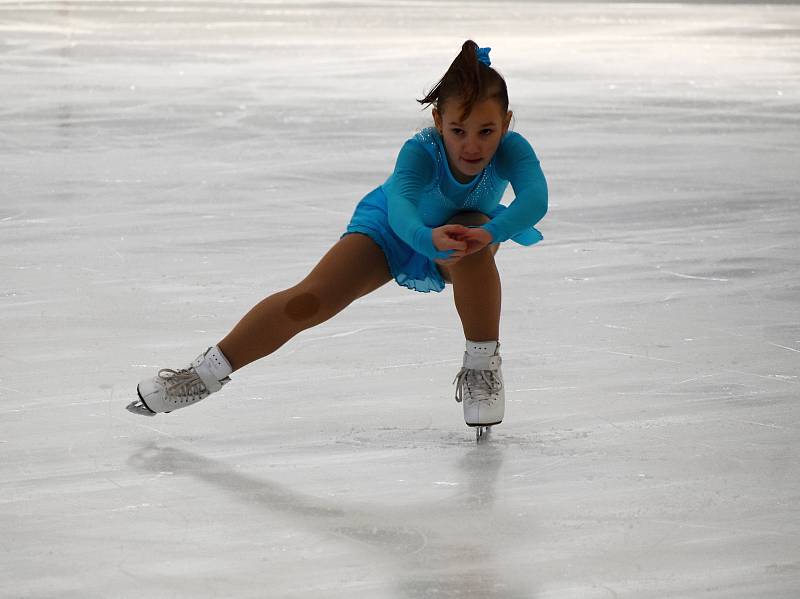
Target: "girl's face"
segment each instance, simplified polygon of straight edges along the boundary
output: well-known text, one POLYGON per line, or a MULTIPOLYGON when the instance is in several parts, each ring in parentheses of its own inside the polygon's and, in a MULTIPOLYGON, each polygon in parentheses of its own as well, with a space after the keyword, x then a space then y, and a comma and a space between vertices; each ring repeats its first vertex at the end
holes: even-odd
POLYGON ((449 164, 454 177, 461 183, 468 183, 486 167, 494 155, 503 137, 507 133, 512 115, 511 110, 504 114, 498 102, 492 98, 476 103, 465 122, 459 122, 462 102, 455 100, 446 101, 441 114, 437 109, 433 109, 434 122, 443 139, 449 164))

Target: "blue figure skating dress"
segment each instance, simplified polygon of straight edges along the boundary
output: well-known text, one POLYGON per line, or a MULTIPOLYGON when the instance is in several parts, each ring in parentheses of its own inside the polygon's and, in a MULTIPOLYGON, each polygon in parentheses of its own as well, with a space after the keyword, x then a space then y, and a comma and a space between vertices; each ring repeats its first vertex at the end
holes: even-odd
POLYGON ((430 126, 405 142, 399 153, 393 173, 383 184, 366 195, 358 204, 344 234, 359 233, 367 235, 381 247, 385 255, 392 275, 398 284, 420 292, 443 291, 445 284, 434 260, 448 256, 434 247, 432 240, 432 229, 445 224, 458 212, 477 211, 485 214, 492 220, 481 226, 492 234, 492 243, 499 243, 510 239, 522 245, 533 245, 542 239, 542 234, 533 226, 546 214, 548 193, 546 181, 535 153, 524 137, 515 132, 507 132, 489 164, 468 183, 459 183, 450 171, 442 138, 436 128, 430 126), (508 207, 499 203, 510 181, 516 197, 508 207))

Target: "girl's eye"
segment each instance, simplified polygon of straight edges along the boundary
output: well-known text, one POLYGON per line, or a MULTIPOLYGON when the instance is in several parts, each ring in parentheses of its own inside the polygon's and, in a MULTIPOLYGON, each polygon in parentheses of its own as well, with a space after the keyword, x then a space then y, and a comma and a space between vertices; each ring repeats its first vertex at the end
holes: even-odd
MULTIPOLYGON (((490 135, 495 131, 492 129, 482 129, 480 132, 481 135, 486 136, 490 135)), ((464 134, 464 129, 454 128, 450 131, 455 135, 460 135, 464 134)))

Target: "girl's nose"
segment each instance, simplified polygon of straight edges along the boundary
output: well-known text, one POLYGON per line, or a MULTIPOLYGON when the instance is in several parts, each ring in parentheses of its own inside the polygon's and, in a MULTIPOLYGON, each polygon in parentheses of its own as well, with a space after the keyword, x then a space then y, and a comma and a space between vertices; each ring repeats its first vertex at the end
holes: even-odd
POLYGON ((476 155, 480 153, 480 145, 477 139, 473 138, 470 138, 466 140, 464 147, 464 153, 470 155, 476 155))

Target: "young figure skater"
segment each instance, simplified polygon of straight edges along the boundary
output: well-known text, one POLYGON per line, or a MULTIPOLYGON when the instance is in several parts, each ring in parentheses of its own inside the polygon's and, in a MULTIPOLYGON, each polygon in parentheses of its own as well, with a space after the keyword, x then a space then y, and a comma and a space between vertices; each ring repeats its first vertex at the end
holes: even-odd
POLYGON ((500 243, 509 239, 528 246, 543 239, 534 226, 547 211, 547 186, 537 158, 529 143, 518 133, 507 131, 512 117, 505 81, 490 65, 489 51, 468 40, 443 77, 420 103, 433 106, 434 127, 426 128, 403 144, 395 168, 386 182, 366 195, 357 206, 344 234, 305 278, 295 286, 269 296, 250 310, 225 338, 199 356, 186 370, 163 369, 138 384, 138 399, 127 406, 131 412, 149 416, 193 405, 230 382, 229 374, 273 352, 298 333, 326 321, 352 303, 393 279, 399 284, 419 292, 441 292, 447 282, 453 285, 455 305, 463 326, 466 344, 462 368, 456 377, 456 400, 461 402, 467 426, 486 427, 503 421, 505 398, 498 339, 501 304, 501 284, 494 257, 500 243), (516 197, 508 207, 498 204, 510 181, 516 197))

